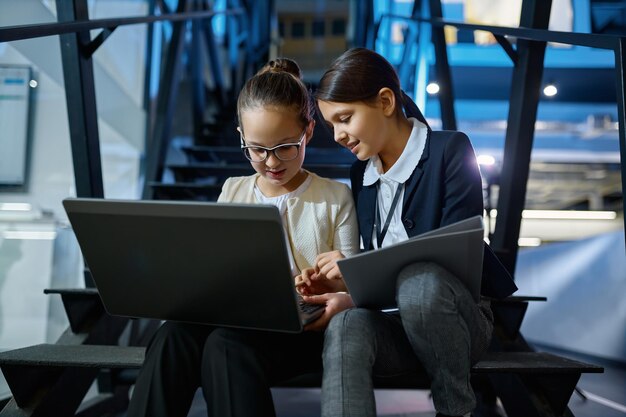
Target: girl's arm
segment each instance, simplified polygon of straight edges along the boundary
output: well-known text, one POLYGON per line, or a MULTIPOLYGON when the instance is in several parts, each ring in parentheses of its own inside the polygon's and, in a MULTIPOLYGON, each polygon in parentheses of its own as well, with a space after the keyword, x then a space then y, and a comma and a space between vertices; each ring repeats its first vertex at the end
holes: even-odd
POLYGON ((335 227, 333 239, 333 251, 338 251, 346 257, 351 256, 359 252, 359 234, 357 218, 355 207, 351 192, 346 185, 343 191, 339 204, 339 208, 334 221, 335 227))
POLYGON ((326 305, 323 315, 315 321, 306 326, 305 330, 321 331, 325 329, 332 317, 342 311, 354 307, 351 296, 345 292, 347 290, 336 262, 339 259, 358 253, 359 249, 359 237, 356 213, 351 193, 346 186, 335 221, 336 224, 333 243, 333 251, 318 255, 315 267, 308 271, 303 271, 303 276, 311 282, 311 286, 302 285, 301 293, 308 294, 315 292, 320 295, 305 295, 303 300, 309 303, 326 305), (307 289, 317 290, 316 286, 329 286, 326 291, 307 291, 307 289))
POLYGON ((296 278, 296 285, 300 293, 304 295, 321 294, 328 292, 334 292, 347 291, 336 261, 359 252, 359 242, 358 227, 355 209, 351 193, 347 187, 342 187, 337 211, 333 212, 334 218, 330 220, 334 226, 332 251, 322 253, 317 256, 313 267, 302 271, 301 275, 296 278), (336 282, 324 282, 330 280, 336 282))

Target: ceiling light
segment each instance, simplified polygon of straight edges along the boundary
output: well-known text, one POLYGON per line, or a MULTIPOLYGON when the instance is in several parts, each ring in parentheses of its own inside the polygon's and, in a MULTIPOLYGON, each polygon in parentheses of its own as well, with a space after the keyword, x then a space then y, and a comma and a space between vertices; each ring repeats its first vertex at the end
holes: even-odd
POLYGON ((541 245, 542 241, 540 238, 532 237, 522 237, 518 239, 518 246, 523 247, 536 247, 541 245))
MULTIPOLYGON (((522 218, 527 219, 543 219, 566 220, 615 220, 618 214, 614 211, 588 211, 566 210, 523 210, 522 214, 522 218)), ((489 214, 492 219, 497 217, 497 209, 492 209, 489 214)))
POLYGON ((433 95, 437 94, 440 90, 440 88, 438 84, 434 82, 432 82, 427 85, 426 90, 429 94, 433 95))
POLYGON ((0 210, 3 211, 30 211, 32 208, 31 204, 27 203, 0 203, 0 210))
POLYGON ((555 85, 551 84, 549 84, 545 86, 543 90, 543 94, 548 97, 552 97, 556 95, 558 92, 558 91, 555 85))
POLYGON ((587 211, 565 210, 524 210, 522 214, 522 218, 537 219, 557 219, 580 220, 614 220, 617 215, 615 211, 587 211))
POLYGON ((4 239, 11 240, 54 240, 58 234, 54 231, 37 231, 7 230, 2 233, 4 239))

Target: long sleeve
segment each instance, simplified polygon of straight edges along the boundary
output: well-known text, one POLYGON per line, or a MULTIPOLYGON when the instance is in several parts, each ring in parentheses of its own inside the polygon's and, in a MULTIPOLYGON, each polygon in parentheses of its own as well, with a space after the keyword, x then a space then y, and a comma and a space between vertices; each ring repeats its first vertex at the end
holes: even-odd
POLYGON ((477 215, 483 215, 483 208, 482 189, 480 173, 473 149, 467 136, 459 131, 448 141, 444 150, 445 176, 441 222, 440 227, 477 215))

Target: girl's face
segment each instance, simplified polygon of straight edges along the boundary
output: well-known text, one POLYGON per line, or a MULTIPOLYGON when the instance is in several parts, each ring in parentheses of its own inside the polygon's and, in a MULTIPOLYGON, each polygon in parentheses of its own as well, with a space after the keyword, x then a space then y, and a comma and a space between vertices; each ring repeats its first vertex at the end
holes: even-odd
POLYGON ((275 108, 258 108, 248 109, 241 112, 241 125, 239 129, 242 134, 243 145, 249 147, 248 153, 253 160, 259 160, 266 156, 265 160, 258 162, 251 161, 251 165, 260 176, 258 185, 266 196, 278 196, 294 190, 303 182, 306 176, 302 168, 306 145, 311 138, 313 130, 313 123, 303 127, 297 113, 290 109, 275 108), (278 148, 274 151, 267 151, 255 147, 271 148, 287 144, 295 144, 294 146, 282 147, 278 148))
POLYGON ((322 101, 318 100, 318 105, 323 117, 332 129, 334 133, 334 141, 347 148, 360 160, 366 160, 382 151, 386 143, 386 139, 388 135, 390 119, 387 115, 389 111, 384 103, 378 100, 373 103, 366 103, 361 101, 345 103, 322 101))

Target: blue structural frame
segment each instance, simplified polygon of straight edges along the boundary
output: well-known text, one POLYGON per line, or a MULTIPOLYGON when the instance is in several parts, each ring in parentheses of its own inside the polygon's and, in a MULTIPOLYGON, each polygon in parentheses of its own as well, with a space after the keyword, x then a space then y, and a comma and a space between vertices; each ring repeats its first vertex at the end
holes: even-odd
MULTIPOLYGON (((426 94, 425 87, 435 74, 430 68, 435 65, 435 53, 430 40, 431 34, 429 25, 398 19, 397 16, 411 17, 414 3, 394 0, 373 0, 375 23, 378 29, 374 48, 398 67, 402 86, 413 95, 417 102, 425 111, 427 117, 437 119, 441 117, 437 98, 426 94), (415 38, 421 44, 407 55, 405 45, 413 45, 405 40, 415 38), (393 38, 398 32, 394 25, 403 27, 404 40, 397 42, 393 38), (405 70, 407 56, 411 59, 411 71, 405 70)), ((611 70, 615 68, 614 55, 611 51, 578 45, 563 47, 547 45, 543 66, 547 73, 554 73, 561 69, 602 69, 611 70)), ((511 60, 500 45, 477 45, 470 43, 456 43, 446 47, 450 67, 473 67, 512 68, 511 60)), ((585 113, 597 113, 608 114, 617 119, 617 107, 593 100, 587 102, 585 107, 561 103, 557 106, 553 106, 550 101, 543 100, 539 110, 540 119, 549 120, 554 119, 572 121, 584 119, 585 113)), ((466 120, 480 120, 489 115, 490 119, 506 119, 507 108, 501 105, 494 106, 487 100, 460 99, 458 96, 455 108, 459 118, 466 120), (484 111, 483 104, 488 107, 490 111, 484 111)), ((573 14, 573 33, 591 33, 591 13, 590 0, 572 0, 573 14)), ((447 21, 463 22, 463 5, 459 3, 442 3, 443 18, 447 21)), ((428 0, 414 2, 422 3, 420 16, 428 16, 428 0)), ((508 93, 508 85, 504 88, 500 87, 500 98, 508 93)))
MULTIPOLYGON (((492 104, 493 112, 486 112, 482 100, 474 100, 473 105, 480 103, 480 114, 488 113, 491 120, 507 119, 503 163, 498 204, 498 220, 493 236, 492 245, 508 268, 514 271, 517 254, 517 242, 528 177, 530 157, 535 133, 534 127, 538 114, 542 77, 548 76, 551 69, 563 71, 575 69, 608 71, 602 74, 602 79, 608 82, 616 101, 606 100, 598 105, 619 123, 619 140, 614 145, 619 148, 621 162, 626 160, 626 116, 624 111, 625 85, 623 37, 585 33, 547 31, 551 0, 527 0, 523 2, 519 28, 476 25, 441 19, 441 0, 428 0, 429 12, 419 16, 416 4, 423 8, 427 0, 415 0, 414 4, 389 0, 373 0, 375 21, 368 30, 375 32, 376 49, 398 67, 403 87, 422 94, 425 79, 431 71, 424 72, 424 67, 430 68, 434 61, 436 76, 444 94, 438 98, 443 129, 454 128, 456 119, 454 98, 450 92, 453 86, 449 69, 461 62, 471 62, 473 66, 507 67, 512 66, 511 80, 507 88, 510 94, 485 103, 492 104), (439 46, 436 35, 445 26, 451 26, 464 31, 483 30, 493 33, 499 45, 486 48, 474 45, 461 45, 439 46), (404 50, 415 45, 413 31, 421 27, 423 22, 431 24, 432 47, 412 54, 404 50), (550 49, 551 41, 571 45, 565 49, 550 49), (516 37, 515 47, 505 36, 516 37), (407 65, 413 67, 412 71, 405 70, 407 65)), ((590 20, 588 0, 575 0, 574 30, 591 30, 589 20, 583 29, 583 14, 590 20)), ((589 108, 569 106, 568 117, 582 122, 581 114, 595 113, 596 103, 585 103, 589 108)), ((564 115, 555 105, 544 100, 542 107, 543 112, 557 111, 561 121, 564 115)), ((458 107, 461 119, 475 116, 468 107, 458 107)), ((434 107, 424 98, 426 117, 433 117, 434 107)), ((626 188, 626 171, 622 163, 622 189, 626 188)), ((497 88, 491 78, 488 85, 492 91, 497 88)), ((579 89, 583 84, 582 79, 574 86, 579 89)))

